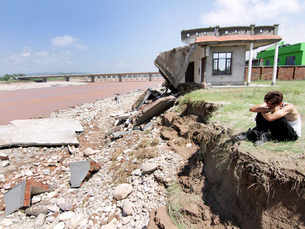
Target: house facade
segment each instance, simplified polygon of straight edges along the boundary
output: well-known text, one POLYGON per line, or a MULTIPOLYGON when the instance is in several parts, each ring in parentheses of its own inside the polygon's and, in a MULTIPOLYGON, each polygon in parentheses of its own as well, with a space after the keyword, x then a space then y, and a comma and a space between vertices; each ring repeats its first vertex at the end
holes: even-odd
MULTIPOLYGON (((279 46, 278 53, 278 65, 282 66, 289 65, 305 65, 305 42, 301 42, 303 43, 292 44, 294 45, 283 44, 279 46)), ((274 61, 275 47, 271 47, 267 49, 262 51, 257 54, 257 58, 261 60, 260 61, 261 65, 266 66, 270 66, 274 64, 274 61)))
MULTIPOLYGON (((213 85, 238 85, 245 84, 244 75, 245 67, 246 51, 250 51, 249 68, 252 68, 252 57, 254 49, 280 41, 281 37, 278 34, 278 25, 266 26, 259 26, 252 25, 248 26, 216 27, 201 28, 181 31, 181 39, 187 46, 173 49, 162 53, 156 58, 155 63, 163 76, 169 83, 175 87, 179 84, 187 82, 203 83, 213 85)), ((251 70, 250 73, 248 83, 250 82, 251 76, 251 70)))

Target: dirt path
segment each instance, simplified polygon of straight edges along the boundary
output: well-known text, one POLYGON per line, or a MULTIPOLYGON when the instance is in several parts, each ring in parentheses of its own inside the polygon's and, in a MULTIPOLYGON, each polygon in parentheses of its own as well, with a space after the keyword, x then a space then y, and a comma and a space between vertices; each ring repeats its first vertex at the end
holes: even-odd
POLYGON ((0 91, 0 106, 1 112, 0 121, 0 125, 8 124, 9 121, 19 119, 25 119, 48 115, 51 112, 59 109, 63 109, 68 107, 90 102, 112 96, 116 93, 124 94, 139 89, 144 89, 157 86, 161 84, 162 80, 157 80, 155 81, 140 81, 116 82, 100 82, 83 85, 59 87, 37 88, 9 91, 0 91))

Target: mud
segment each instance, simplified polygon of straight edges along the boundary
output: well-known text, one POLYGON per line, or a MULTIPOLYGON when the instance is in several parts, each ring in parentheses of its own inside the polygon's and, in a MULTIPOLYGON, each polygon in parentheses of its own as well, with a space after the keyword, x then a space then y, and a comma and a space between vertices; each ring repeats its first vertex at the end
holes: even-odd
MULTIPOLYGON (((186 141, 190 140, 199 147, 188 151, 180 151, 188 159, 178 175, 179 179, 178 191, 171 192, 170 201, 168 211, 176 225, 183 228, 244 228, 248 229, 261 228, 305 228, 305 175, 293 164, 283 167, 278 164, 266 161, 259 153, 253 154, 241 151, 238 143, 234 142, 230 135, 231 131, 213 123, 208 123, 206 119, 199 118, 192 112, 185 112, 181 113, 167 112, 162 119, 163 128, 160 135, 168 141, 168 145, 173 147, 173 142, 186 141)), ((198 105, 194 107, 208 108, 214 106, 198 105)), ((212 108, 207 114, 210 115, 216 109, 212 108)), ((194 106, 188 104, 189 108, 194 106)))

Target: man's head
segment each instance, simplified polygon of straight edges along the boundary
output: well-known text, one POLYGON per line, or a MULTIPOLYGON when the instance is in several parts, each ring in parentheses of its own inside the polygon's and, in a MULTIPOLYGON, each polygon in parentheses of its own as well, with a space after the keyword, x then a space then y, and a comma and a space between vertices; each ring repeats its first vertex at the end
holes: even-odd
POLYGON ((269 108, 273 108, 277 106, 282 104, 283 98, 283 94, 279 91, 271 91, 267 93, 264 97, 264 101, 268 106, 269 108))

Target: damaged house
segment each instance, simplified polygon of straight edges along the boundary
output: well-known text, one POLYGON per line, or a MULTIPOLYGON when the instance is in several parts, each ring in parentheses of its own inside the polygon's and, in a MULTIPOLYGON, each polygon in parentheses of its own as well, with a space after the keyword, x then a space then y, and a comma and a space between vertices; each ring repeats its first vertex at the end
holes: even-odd
MULTIPOLYGON (((245 65, 246 51, 250 51, 249 62, 252 63, 253 50, 259 47, 276 43, 276 50, 278 46, 277 43, 281 38, 278 34, 278 25, 268 26, 261 26, 249 25, 251 26, 213 27, 184 30, 181 33, 181 40, 188 45, 184 47, 175 48, 169 51, 161 53, 155 60, 155 64, 158 68, 172 90, 177 90, 179 84, 186 83, 195 83, 211 85, 240 85, 245 84, 245 65)), ((249 65, 248 84, 250 84, 251 78, 251 63, 249 65)), ((275 50, 275 59, 278 54, 275 50)), ((276 62, 274 66, 276 69, 276 62)))

